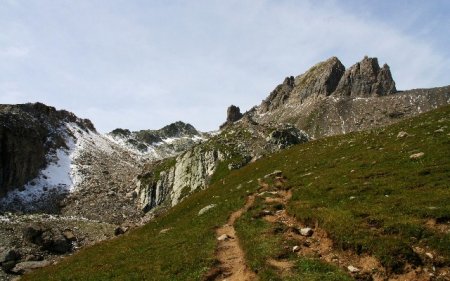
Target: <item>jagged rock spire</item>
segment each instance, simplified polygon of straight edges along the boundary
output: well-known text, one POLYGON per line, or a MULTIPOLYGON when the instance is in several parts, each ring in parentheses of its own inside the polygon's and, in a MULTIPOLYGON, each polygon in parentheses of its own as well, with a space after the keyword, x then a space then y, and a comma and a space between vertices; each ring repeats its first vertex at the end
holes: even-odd
POLYGON ((221 129, 222 129, 226 126, 235 122, 239 120, 243 117, 243 115, 240 111, 240 108, 234 105, 232 105, 228 107, 227 111, 227 115, 226 122, 221 125, 220 128, 221 129))
POLYGON ((379 96, 391 94, 396 92, 395 83, 393 79, 388 65, 386 64, 380 69, 377 58, 370 58, 366 56, 363 60, 350 67, 344 74, 339 83, 336 89, 336 95, 343 96, 361 97, 374 96, 379 96))
POLYGON ((328 96, 332 94, 335 90, 341 78, 345 71, 345 67, 344 66, 337 57, 331 57, 331 58, 323 62, 317 64, 311 68, 303 74, 295 78, 295 88, 293 92, 297 96, 302 100, 303 100, 311 96, 317 96, 321 95, 328 96))
POLYGON ((230 123, 236 122, 237 121, 242 118, 242 113, 240 112, 240 108, 234 105, 231 105, 227 110, 227 117, 226 121, 230 123))

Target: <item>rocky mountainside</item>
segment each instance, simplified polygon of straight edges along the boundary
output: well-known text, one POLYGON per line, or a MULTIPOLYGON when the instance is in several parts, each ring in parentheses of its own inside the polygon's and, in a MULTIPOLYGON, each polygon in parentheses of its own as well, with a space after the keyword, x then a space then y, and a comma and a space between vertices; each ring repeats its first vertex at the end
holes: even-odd
POLYGON ((14 265, 32 255, 50 259, 56 254, 52 245, 64 245, 64 253, 112 236, 123 233, 130 227, 142 224, 173 207, 191 195, 221 180, 225 174, 285 148, 314 139, 387 125, 450 103, 450 86, 428 89, 398 91, 388 66, 379 67, 377 58, 366 58, 347 69, 334 57, 314 66, 306 72, 296 77, 287 77, 282 84, 278 85, 261 104, 242 114, 238 106, 228 107, 226 120, 217 132, 209 133, 198 132, 192 125, 179 121, 157 130, 132 131, 125 129, 117 129, 105 135, 99 134, 89 120, 79 118, 69 112, 40 104, 0 105, 0 236, 6 237, 0 244, 0 251, 19 248, 13 260, 0 260, 0 264, 7 264, 5 271, 11 271, 14 265), (26 213, 52 214, 40 216, 26 213))
POLYGON ((194 193, 161 216, 119 238, 87 248, 56 264, 24 276, 23 280, 168 280, 337 280, 341 281, 362 280, 389 281, 410 280, 433 281, 450 279, 450 190, 448 186, 450 179, 450 105, 382 128, 313 140, 267 156, 238 170, 216 169, 208 188, 194 193))
POLYGON ((71 134, 64 126, 66 123, 72 123, 77 126, 83 131, 96 131, 90 120, 78 118, 73 114, 64 110, 57 111, 55 108, 39 103, 34 104, 10 105, 0 105, 0 197, 4 196, 7 192, 18 188, 22 188, 27 182, 38 176, 40 170, 44 168, 52 160, 47 157, 48 154, 54 154, 59 148, 68 149, 65 138, 71 134))
POLYGON ((143 130, 131 132, 130 130, 118 128, 106 135, 115 142, 130 149, 135 152, 152 160, 158 160, 173 156, 186 150, 199 142, 208 138, 208 134, 197 131, 191 124, 188 124, 181 121, 177 121, 158 130, 143 130))
POLYGON ((247 118, 245 118, 236 123, 231 123, 223 128, 219 133, 211 137, 206 141, 197 145, 176 157, 150 163, 144 166, 142 174, 137 177, 137 190, 140 208, 145 212, 159 206, 166 207, 172 207, 179 203, 182 199, 196 191, 206 188, 210 182, 214 181, 218 174, 241 167, 266 155, 293 145, 308 141, 309 137, 305 133, 290 125, 280 125, 274 127, 258 124, 247 118))
MULTIPOLYGON (((0 192, 0 264, 7 272, 22 273, 28 270, 14 269, 15 265, 43 266, 76 249, 124 233, 129 227, 140 224, 145 214, 140 209, 135 184, 136 178, 145 163, 170 156, 174 156, 206 138, 208 134, 201 133, 188 124, 177 122, 161 129, 132 132, 125 130, 117 130, 113 133, 104 135, 98 133, 89 120, 77 118, 74 114, 38 103, 34 104, 8 105, 0 105, 0 147, 1 163, 0 192), (146 150, 138 149, 138 145, 145 145, 146 150)), ((4 278, 0 271, 0 280, 4 278)))
POLYGON ((296 77, 287 77, 259 106, 258 105, 245 114, 256 122, 265 124, 272 123, 290 123, 309 134, 312 138, 317 138, 367 129, 389 124, 396 122, 403 118, 414 116, 446 104, 450 103, 450 86, 428 89, 420 89, 405 91, 397 91, 388 64, 380 68, 377 59, 365 57, 362 61, 357 63, 346 70, 340 61, 335 56, 325 61, 317 64, 303 74, 296 77))
POLYGON ((314 66, 303 74, 296 77, 287 77, 282 84, 278 85, 260 105, 243 114, 238 107, 233 105, 228 108, 226 122, 220 126, 221 131, 204 143, 189 150, 176 158, 154 163, 144 166, 143 172, 138 178, 136 191, 139 195, 140 206, 145 212, 160 205, 173 206, 184 197, 197 190, 205 188, 216 173, 225 167, 230 170, 241 167, 250 162, 275 151, 310 139, 368 129, 389 124, 450 103, 450 86, 423 90, 397 91, 388 64, 380 68, 377 59, 367 57, 346 70, 338 58, 333 57, 314 66))

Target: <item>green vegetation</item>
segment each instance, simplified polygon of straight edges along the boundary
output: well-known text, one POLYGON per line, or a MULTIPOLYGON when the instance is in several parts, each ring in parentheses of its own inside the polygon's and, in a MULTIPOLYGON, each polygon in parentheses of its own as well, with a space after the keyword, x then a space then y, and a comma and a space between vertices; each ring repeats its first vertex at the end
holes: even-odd
POLYGON ((174 167, 176 163, 176 157, 170 157, 172 158, 167 158, 163 160, 159 161, 154 164, 152 164, 151 168, 146 167, 146 170, 150 170, 151 171, 144 174, 138 176, 138 179, 141 181, 142 185, 148 185, 152 183, 156 183, 160 178, 160 173, 163 171, 167 171, 174 167))
POLYGON ((275 211, 281 207, 277 204, 274 204, 268 208, 264 204, 264 200, 257 196, 253 207, 238 221, 236 227, 237 233, 243 248, 246 253, 248 264, 253 271, 256 272, 261 280, 269 280, 274 281, 278 280, 301 281, 341 281, 352 280, 347 274, 335 266, 327 264, 319 260, 312 257, 306 257, 300 258, 290 250, 295 245, 293 241, 284 240, 282 233, 286 232, 287 228, 284 224, 278 223, 272 224, 266 221, 259 215, 264 210, 268 210, 275 211), (268 259, 282 259, 290 262, 294 265, 289 274, 284 274, 278 270, 273 266, 268 265, 268 259))
MULTIPOLYGON (((229 172, 221 171, 220 180, 216 179, 208 189, 193 194, 162 216, 144 226, 116 239, 87 248, 55 265, 26 275, 22 280, 198 280, 214 264, 215 228, 225 223, 229 214, 243 206, 247 195, 258 190, 257 179, 275 170, 282 170, 292 188, 293 196, 286 208, 289 213, 312 227, 316 223, 328 232, 336 248, 352 250, 357 253, 369 253, 378 258, 390 272, 400 271, 405 263, 416 265, 422 263, 422 257, 412 251, 413 245, 428 249, 442 259, 441 264, 448 265, 450 261, 450 234, 426 225, 430 218, 448 225, 450 217, 450 123, 450 107, 445 107, 395 125, 367 132, 357 133, 323 139, 299 145, 264 158, 240 169, 229 172), (199 217, 197 211, 210 204, 218 205, 199 217), (415 160, 410 159, 410 155, 423 151, 424 156, 415 160), (399 131, 406 131, 410 136, 396 138, 399 131)), ((339 269, 312 258, 297 258, 293 255, 281 252, 281 241, 274 226, 252 217, 260 206, 258 200, 255 206, 238 220, 236 227, 250 267, 257 270, 261 280, 281 280, 280 273, 266 265, 267 259, 285 254, 287 259, 294 261, 294 277, 287 277, 282 280, 345 280, 350 278, 339 269)))

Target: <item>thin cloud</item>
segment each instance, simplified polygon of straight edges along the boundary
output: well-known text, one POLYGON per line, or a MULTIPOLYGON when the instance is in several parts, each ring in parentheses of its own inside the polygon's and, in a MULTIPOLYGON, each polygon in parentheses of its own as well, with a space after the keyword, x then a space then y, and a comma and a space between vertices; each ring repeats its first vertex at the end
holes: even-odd
POLYGON ((28 48, 24 47, 10 46, 12 47, 8 47, 0 48, 0 58, 6 59, 9 58, 22 58, 27 57, 30 51, 28 48))
MULTIPOLYGON (((11 100, 18 102, 39 101, 73 111, 82 117, 91 119, 100 131, 105 132, 118 127, 134 129, 157 128, 174 121, 183 120, 203 130, 217 129, 224 119, 227 105, 235 104, 246 110, 260 103, 285 76, 301 74, 314 64, 333 56, 338 56, 347 67, 360 60, 366 55, 379 57, 380 63, 389 63, 399 89, 439 86, 450 83, 444 74, 450 71, 449 53, 439 45, 446 41, 432 32, 438 25, 430 12, 439 8, 432 7, 425 11, 409 7, 410 13, 401 13, 404 20, 383 17, 376 4, 345 4, 335 1, 180 1, 173 2, 107 1, 77 1, 69 2, 40 0, 28 2, 24 5, 17 4, 0 6, 0 54, 23 59, 0 65, 0 81, 14 81, 15 89, 8 94, 13 98, 1 98, 0 101, 11 100), (29 49, 8 49, 12 46, 33 46, 29 49)), ((411 5, 422 8, 433 6, 413 1, 411 5)), ((388 1, 376 1, 382 5, 393 5, 388 1)), ((0 89, 0 97, 9 91, 0 89)), ((400 9, 401 5, 395 5, 391 9, 400 9)))

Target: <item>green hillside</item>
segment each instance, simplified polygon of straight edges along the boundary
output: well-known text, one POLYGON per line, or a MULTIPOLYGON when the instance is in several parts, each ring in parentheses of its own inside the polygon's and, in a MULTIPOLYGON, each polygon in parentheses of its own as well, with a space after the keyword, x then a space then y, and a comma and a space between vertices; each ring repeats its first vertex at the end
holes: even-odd
POLYGON ((208 189, 195 193, 161 217, 121 237, 84 249, 55 265, 24 276, 22 280, 201 280, 217 263, 215 251, 217 241, 215 230, 226 222, 230 213, 243 207, 249 194, 260 193, 264 190, 276 198, 278 190, 290 190, 292 197, 280 203, 271 202, 262 195, 256 198, 254 205, 237 220, 235 227, 249 267, 263 280, 371 280, 370 274, 390 276, 407 273, 419 268, 424 272, 430 272, 438 278, 443 269, 448 269, 450 262, 450 116, 450 107, 445 107, 385 128, 322 139, 299 145, 264 158, 215 180, 208 189), (296 219, 299 225, 308 226, 314 229, 316 235, 326 233, 322 241, 332 241, 331 250, 337 259, 359 262, 362 257, 378 261, 381 267, 374 267, 372 272, 348 273, 347 265, 328 261, 320 251, 308 253, 306 248, 315 246, 318 242, 314 235, 303 242, 301 255, 290 250, 299 242, 288 233, 294 231, 284 224, 271 222, 260 213, 274 214, 285 209, 290 219, 296 219), (275 170, 283 171, 283 183, 266 176, 275 170), (290 265, 284 270, 270 264, 269 260, 278 260, 290 265), (198 216, 199 210, 210 204, 217 206, 198 216), (423 152, 414 160, 409 156, 423 152), (399 132, 406 132, 406 136, 399 136, 399 132))

